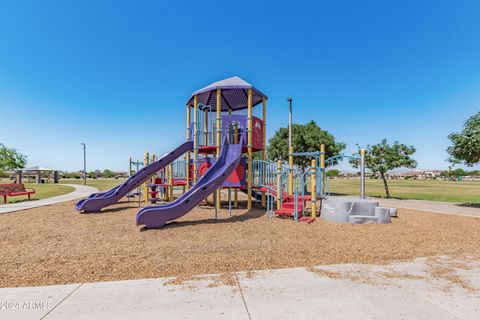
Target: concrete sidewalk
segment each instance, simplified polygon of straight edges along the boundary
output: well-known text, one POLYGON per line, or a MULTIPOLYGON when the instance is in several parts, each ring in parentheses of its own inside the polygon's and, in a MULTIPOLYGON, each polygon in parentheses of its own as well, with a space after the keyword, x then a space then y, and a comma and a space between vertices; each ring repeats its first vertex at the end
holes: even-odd
POLYGON ((0 288, 0 319, 210 319, 480 319, 480 261, 454 261, 442 258, 430 259, 423 258, 412 262, 381 266, 373 265, 342 265, 322 266, 308 269, 300 268, 234 273, 225 281, 225 277, 205 276, 180 284, 171 284, 168 279, 135 280, 26 288, 0 288), (447 276, 444 272, 450 273, 456 277, 447 276), (436 272, 441 267, 444 273, 436 272))
POLYGON ((72 192, 67 194, 39 200, 18 202, 17 203, 0 205, 0 214, 5 213, 29 209, 69 201, 87 197, 91 194, 99 191, 98 189, 90 186, 79 185, 73 184, 62 184, 64 185, 73 187, 76 189, 72 192))
POLYGON ((378 199, 381 206, 403 208, 416 210, 433 212, 466 216, 475 217, 480 217, 480 208, 466 206, 459 203, 453 203, 436 201, 416 200, 385 199, 378 199))

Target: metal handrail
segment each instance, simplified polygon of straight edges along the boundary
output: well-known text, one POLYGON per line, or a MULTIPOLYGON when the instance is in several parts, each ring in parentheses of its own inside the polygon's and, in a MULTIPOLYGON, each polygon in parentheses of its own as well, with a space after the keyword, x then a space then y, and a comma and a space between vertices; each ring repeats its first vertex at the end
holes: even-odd
POLYGON ((351 160, 356 160, 360 159, 360 156, 354 155, 339 154, 339 155, 334 156, 330 157, 325 160, 325 164, 328 165, 332 164, 334 161, 345 158, 349 158, 351 160))

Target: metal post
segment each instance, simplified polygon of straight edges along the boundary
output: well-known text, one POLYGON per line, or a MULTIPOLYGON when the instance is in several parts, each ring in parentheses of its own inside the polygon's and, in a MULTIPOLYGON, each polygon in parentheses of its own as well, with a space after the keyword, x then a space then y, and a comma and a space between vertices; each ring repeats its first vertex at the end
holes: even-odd
POLYGON ((87 179, 86 173, 87 175, 86 170, 86 145, 85 143, 81 143, 82 146, 83 144, 83 162, 84 166, 82 167, 84 167, 83 171, 84 185, 86 185, 86 177, 87 179))
POLYGON ((325 166, 325 145, 323 144, 321 144, 320 149, 320 166, 322 178, 322 186, 321 193, 323 197, 325 193, 325 177, 326 173, 325 166))
POLYGON ((365 149, 361 149, 360 152, 360 160, 361 176, 360 195, 361 200, 362 199, 365 199, 365 149))
POLYGON ((288 160, 289 166, 288 185, 288 194, 291 195, 293 194, 293 155, 292 134, 292 101, 293 99, 291 97, 286 100, 289 102, 289 114, 288 135, 288 160))
MULTIPOLYGON (((221 89, 217 89, 216 92, 216 152, 217 160, 218 160, 220 156, 221 142, 221 110, 222 106, 221 101, 221 89)), ((216 208, 219 209, 220 207, 221 201, 220 196, 220 190, 217 190, 215 194, 216 200, 216 208)))
POLYGON ((289 195, 293 195, 294 180, 293 173, 293 147, 291 147, 289 148, 289 152, 288 161, 289 165, 288 184, 288 193, 289 195))
MULTIPOLYGON (((129 157, 129 165, 128 178, 131 178, 132 174, 132 159, 133 158, 129 157)), ((130 202, 130 198, 127 193, 127 201, 130 202)))
POLYGON ((290 97, 291 98, 287 98, 287 100, 289 103, 289 129, 288 144, 289 150, 292 146, 292 103, 293 99, 290 97))
MULTIPOLYGON (((234 122, 233 126, 234 132, 233 136, 234 138, 234 144, 238 144, 239 143, 238 130, 238 126, 237 122, 234 122)), ((238 208, 238 188, 235 188, 234 191, 234 206, 237 210, 238 208)))
POLYGON ((129 170, 128 177, 131 178, 132 174, 132 159, 133 158, 129 157, 129 170))

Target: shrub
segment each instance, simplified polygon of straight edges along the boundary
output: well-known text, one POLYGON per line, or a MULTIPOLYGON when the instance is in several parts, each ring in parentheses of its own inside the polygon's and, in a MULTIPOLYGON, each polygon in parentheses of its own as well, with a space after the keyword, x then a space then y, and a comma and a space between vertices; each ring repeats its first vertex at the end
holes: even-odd
POLYGON ((112 178, 116 176, 116 173, 111 170, 107 169, 106 169, 102 172, 102 176, 105 178, 112 178))
POLYGON ((331 178, 338 177, 340 173, 340 171, 336 169, 331 169, 333 170, 328 170, 326 173, 327 177, 331 178))
POLYGON ((1 170, 0 171, 0 178, 9 178, 10 176, 11 175, 1 170))

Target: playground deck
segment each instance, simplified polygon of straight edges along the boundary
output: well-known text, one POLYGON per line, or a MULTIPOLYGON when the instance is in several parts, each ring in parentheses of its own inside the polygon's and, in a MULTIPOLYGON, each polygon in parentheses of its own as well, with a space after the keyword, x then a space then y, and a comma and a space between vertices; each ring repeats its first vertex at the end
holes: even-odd
POLYGON ((241 201, 242 208, 233 211, 234 216, 229 219, 227 210, 221 210, 215 222, 212 207, 204 208, 198 207, 182 218, 163 229, 139 232, 139 227, 135 225, 136 204, 123 201, 98 214, 79 214, 75 211, 73 202, 0 215, 0 262, 0 287, 29 286, 177 276, 179 280, 188 279, 197 274, 225 273, 237 271, 313 266, 317 265, 347 263, 371 263, 380 264, 398 260, 410 260, 418 257, 435 256, 469 257, 480 260, 479 233, 480 219, 402 209, 391 225, 360 225, 338 224, 317 219, 313 224, 297 224, 290 220, 277 218, 270 220, 266 217, 264 209, 255 208, 247 214, 245 201, 241 201))

